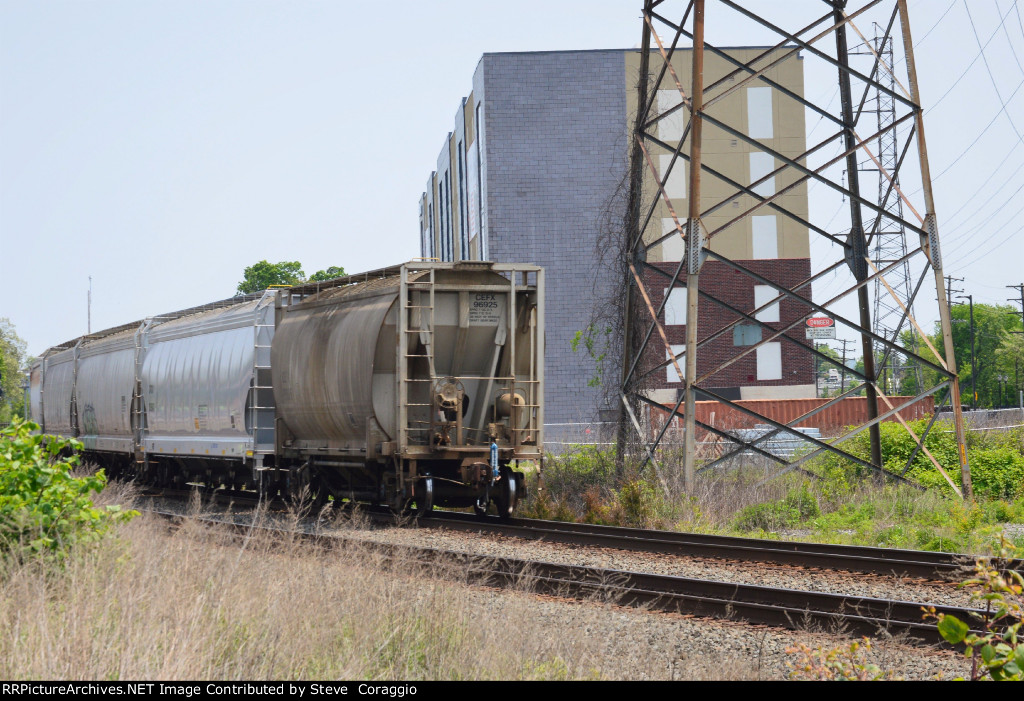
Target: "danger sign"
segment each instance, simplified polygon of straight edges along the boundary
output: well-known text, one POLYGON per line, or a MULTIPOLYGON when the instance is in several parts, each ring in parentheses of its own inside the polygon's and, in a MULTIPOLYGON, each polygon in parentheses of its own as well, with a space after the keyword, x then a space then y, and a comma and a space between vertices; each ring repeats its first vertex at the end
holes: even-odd
POLYGON ((835 322, 832 318, 826 317, 812 317, 806 320, 806 325, 811 328, 824 328, 833 327, 835 322))

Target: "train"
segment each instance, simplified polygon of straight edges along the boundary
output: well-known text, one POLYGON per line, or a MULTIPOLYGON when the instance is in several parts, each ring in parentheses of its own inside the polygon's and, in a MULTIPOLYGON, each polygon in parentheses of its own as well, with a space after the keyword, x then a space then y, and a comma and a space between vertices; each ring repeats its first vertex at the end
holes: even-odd
POLYGON ((78 439, 84 459, 118 475, 165 488, 194 486, 255 492, 261 497, 368 503, 422 516, 436 507, 471 508, 478 514, 509 518, 525 495, 524 464, 540 466, 543 460, 544 333, 543 270, 537 266, 474 261, 415 261, 329 281, 279 287, 157 316, 79 337, 49 349, 29 368, 30 415, 43 433, 78 439))

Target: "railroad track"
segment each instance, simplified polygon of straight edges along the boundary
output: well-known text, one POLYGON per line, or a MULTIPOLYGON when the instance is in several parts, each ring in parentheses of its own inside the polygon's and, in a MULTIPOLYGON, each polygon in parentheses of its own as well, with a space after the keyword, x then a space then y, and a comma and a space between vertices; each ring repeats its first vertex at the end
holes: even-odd
MULTIPOLYGON (((434 512, 431 518, 419 520, 419 526, 509 536, 558 543, 684 556, 772 563, 782 565, 890 575, 940 580, 960 579, 965 567, 973 565, 973 557, 952 553, 892 549, 863 546, 835 545, 674 532, 527 519, 515 519, 503 522, 496 519, 481 520, 472 515, 452 512, 434 512)), ((1024 572, 1024 561, 1019 559, 1009 562, 1009 568, 1024 572)), ((377 520, 388 518, 374 515, 377 520)))
MULTIPOLYGON (((512 519, 505 522, 495 518, 479 519, 476 515, 435 510, 430 517, 414 522, 420 527, 507 536, 556 543, 619 549, 626 551, 749 562, 759 562, 796 567, 867 573, 943 581, 961 581, 966 568, 973 567, 974 557, 963 554, 847 545, 838 545, 641 529, 530 519, 512 519)), ((259 502, 248 492, 227 492, 219 490, 211 494, 216 502, 255 505, 259 502)), ((365 508, 364 513, 377 523, 396 523, 396 518, 390 510, 365 508)), ((193 493, 188 490, 163 490, 159 496, 188 499, 193 493)), ((1024 559, 1014 559, 1006 567, 1024 573, 1024 559)), ((284 501, 271 503, 282 509, 288 507, 284 501)))
MULTIPOLYGON (((907 635, 909 640, 930 644, 942 643, 933 622, 924 621, 922 608, 933 605, 927 602, 912 602, 759 586, 600 568, 576 566, 512 558, 488 558, 448 550, 382 543, 252 524, 142 508, 147 512, 172 521, 191 519, 248 536, 256 532, 293 541, 296 537, 324 548, 342 549, 358 543, 358 547, 400 561, 420 564, 436 574, 449 574, 464 582, 488 586, 513 586, 533 592, 580 600, 595 599, 671 613, 729 619, 755 624, 873 636, 907 635)), ((950 613, 967 622, 980 610, 934 605, 937 613, 950 613)))

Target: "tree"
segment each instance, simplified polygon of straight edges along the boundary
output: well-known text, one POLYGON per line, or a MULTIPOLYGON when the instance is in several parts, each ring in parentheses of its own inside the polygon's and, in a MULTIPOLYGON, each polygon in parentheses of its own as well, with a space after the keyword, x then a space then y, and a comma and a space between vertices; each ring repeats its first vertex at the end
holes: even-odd
POLYGON ((344 277, 346 273, 343 267, 332 266, 324 270, 318 271, 311 276, 308 281, 314 282, 331 280, 337 278, 344 277))
POLYGON ((237 291, 242 294, 257 292, 266 289, 272 285, 293 285, 304 281, 304 274, 298 261, 284 261, 272 264, 262 260, 257 263, 244 269, 242 281, 238 284, 237 291))
MULTIPOLYGON (((978 396, 978 407, 991 407, 1000 404, 1000 393, 1006 390, 1007 382, 999 379, 1001 375, 1008 377, 1010 387, 1018 380, 1014 373, 1013 352, 1003 346, 1007 339, 1024 330, 1019 317, 1012 306, 974 303, 974 335, 976 375, 972 379, 970 311, 967 305, 956 305, 951 309, 953 342, 963 403, 972 404, 971 397, 972 387, 976 385, 978 396)), ((939 374, 928 368, 922 368, 922 375, 925 386, 933 386, 939 382, 939 374)), ((936 322, 934 332, 930 337, 932 344, 942 353, 944 348, 940 325, 936 322)), ((937 364, 941 365, 923 341, 918 340, 917 354, 937 364)), ((1024 381, 1024 362, 1020 366, 1020 381, 1024 381)))
POLYGON ((6 318, 0 318, 0 423, 9 423, 14 415, 22 416, 24 412, 24 393, 22 388, 26 343, 16 334, 13 324, 6 318))
POLYGON ((996 351, 997 367, 1000 376, 1007 379, 1001 381, 1010 405, 1015 405, 1019 399, 1018 393, 1024 388, 1024 334, 1005 332, 996 351), (1011 392, 1006 388, 1012 388, 1011 392))
POLYGON ((273 285, 295 285, 310 281, 324 281, 344 276, 344 268, 337 266, 332 266, 324 270, 317 271, 313 276, 307 279, 299 261, 284 261, 272 264, 263 260, 244 269, 243 279, 238 285, 237 290, 238 294, 245 294, 262 291, 273 285))

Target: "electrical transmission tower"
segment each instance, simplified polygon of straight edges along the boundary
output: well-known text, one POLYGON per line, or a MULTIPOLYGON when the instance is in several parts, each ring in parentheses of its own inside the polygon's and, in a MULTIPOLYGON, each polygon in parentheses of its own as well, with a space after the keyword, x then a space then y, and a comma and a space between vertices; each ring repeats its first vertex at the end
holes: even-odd
POLYGON ((827 452, 885 479, 900 480, 913 463, 893 471, 882 456, 879 423, 899 421, 955 492, 962 490, 922 444, 933 423, 918 436, 906 419, 940 395, 952 403, 963 497, 972 498, 948 306, 937 304, 944 349, 935 349, 911 312, 922 288, 944 300, 946 293, 910 24, 906 0, 828 0, 824 3, 766 3, 749 0, 645 0, 641 43, 622 258, 624 311, 621 450, 638 449, 643 462, 652 462, 664 485, 674 480, 662 442, 671 426, 683 427, 682 489, 691 490, 698 472, 757 459, 776 467, 771 476, 795 470, 827 452), (852 381, 837 397, 819 400, 798 416, 781 417, 747 398, 771 398, 802 390, 812 397, 815 361, 838 367, 839 362, 813 346, 814 329, 832 323, 857 339, 864 369, 845 368, 852 381), (865 420, 831 437, 805 437, 806 450, 786 456, 772 449, 772 442, 862 392, 866 401, 865 420), (914 396, 897 398, 879 377, 895 358, 931 370, 936 383, 915 388, 914 396), (878 197, 861 193, 859 162, 870 159, 884 182, 878 197), (925 356, 898 331, 911 326, 934 355, 925 356), (726 426, 739 421, 769 427, 755 438, 726 426), (883 95, 877 122, 863 118, 875 94, 883 95), (858 27, 874 20, 884 29, 873 43, 858 27), (833 75, 836 82, 803 87, 804 76, 833 75), (867 433, 869 455, 851 449, 851 438, 867 433), (892 61, 897 40, 906 59, 899 72, 892 61), (742 35, 744 48, 726 50, 721 43, 742 35), (859 56, 849 48, 851 39, 871 50, 859 56), (814 143, 810 137, 821 126, 825 138, 814 143), (820 242, 812 261, 809 240, 820 242), (834 86, 838 101, 825 101, 834 86), (898 239, 902 248, 882 247, 898 239))
MULTIPOLYGON (((902 224, 904 217, 903 202, 899 186, 899 130, 896 126, 896 82, 894 72, 877 69, 873 77, 888 90, 875 89, 878 136, 877 144, 879 167, 872 168, 877 174, 879 212, 875 219, 873 240, 869 241, 875 268, 891 268, 885 278, 895 294, 889 296, 881 279, 877 277, 874 282, 873 332, 896 342, 905 330, 908 335, 908 347, 918 349, 917 330, 907 322, 904 307, 913 315, 911 273, 907 255, 906 229, 902 224)), ((897 353, 887 353, 880 343, 875 350, 880 378, 888 393, 901 392, 906 378, 913 381, 908 385, 916 391, 921 385, 920 366, 912 359, 897 353)), ((882 33, 882 28, 876 22, 873 53, 887 66, 894 66, 893 38, 882 33)))

